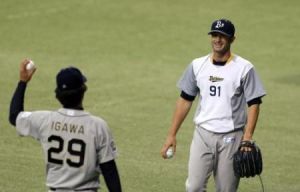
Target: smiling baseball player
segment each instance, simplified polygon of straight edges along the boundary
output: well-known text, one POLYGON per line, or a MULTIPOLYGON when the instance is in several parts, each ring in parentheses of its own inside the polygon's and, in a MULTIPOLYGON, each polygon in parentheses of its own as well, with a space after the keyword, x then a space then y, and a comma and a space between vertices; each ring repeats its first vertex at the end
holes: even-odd
POLYGON ((55 111, 24 111, 23 106, 26 87, 36 69, 26 70, 26 66, 30 61, 26 59, 20 64, 20 80, 12 99, 10 107, 10 114, 9 119, 12 125, 16 126, 17 132, 22 136, 30 136, 38 140, 41 144, 45 155, 47 180, 46 184, 49 188, 49 192, 73 192, 77 191, 86 192, 96 192, 99 187, 99 174, 103 174, 106 184, 110 192, 121 192, 121 185, 117 168, 115 161, 116 155, 116 149, 114 141, 107 123, 102 119, 91 114, 83 110, 82 103, 85 91, 87 90, 86 82, 86 78, 77 68, 73 67, 64 68, 57 74, 56 79, 57 86, 55 92, 57 98, 64 107, 55 111))
POLYGON ((178 83, 178 86, 181 91, 180 97, 177 101, 172 123, 166 140, 161 150, 161 154, 163 158, 167 158, 166 153, 167 149, 171 147, 176 151, 176 135, 180 127, 188 113, 196 96, 199 96, 199 103, 194 117, 195 129, 193 138, 190 149, 190 153, 188 169, 188 177, 186 181, 186 188, 187 192, 203 192, 207 190, 207 184, 209 177, 213 174, 216 185, 216 192, 234 192, 238 190, 239 178, 234 174, 233 165, 233 155, 237 151, 241 141, 252 141, 252 139, 259 113, 259 105, 262 103, 261 98, 266 94, 261 82, 252 64, 247 60, 237 55, 231 53, 230 48, 235 39, 235 28, 231 21, 224 19, 220 19, 213 22, 209 34, 211 38, 212 53, 207 55, 193 60, 191 64, 186 69, 178 83))

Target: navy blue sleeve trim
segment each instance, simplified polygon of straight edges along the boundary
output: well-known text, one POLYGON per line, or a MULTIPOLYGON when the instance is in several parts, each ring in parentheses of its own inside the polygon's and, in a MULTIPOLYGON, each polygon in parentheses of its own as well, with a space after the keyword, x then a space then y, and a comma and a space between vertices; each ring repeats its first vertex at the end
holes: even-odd
POLYGON ((182 98, 188 101, 194 101, 194 100, 196 96, 192 96, 188 94, 183 91, 182 90, 180 95, 181 97, 182 98))
POLYGON ((262 102, 261 97, 257 97, 259 98, 255 98, 251 100, 248 102, 247 103, 249 108, 251 105, 257 104, 261 104, 262 102))
POLYGON ((104 163, 100 164, 100 168, 102 172, 106 185, 109 191, 110 192, 122 192, 121 184, 117 168, 116 164, 114 160, 111 160, 111 161, 104 163))
POLYGON ((24 97, 27 84, 26 82, 20 81, 19 82, 16 89, 11 101, 10 106, 9 120, 11 124, 15 126, 16 124, 16 120, 19 113, 24 110, 24 97))

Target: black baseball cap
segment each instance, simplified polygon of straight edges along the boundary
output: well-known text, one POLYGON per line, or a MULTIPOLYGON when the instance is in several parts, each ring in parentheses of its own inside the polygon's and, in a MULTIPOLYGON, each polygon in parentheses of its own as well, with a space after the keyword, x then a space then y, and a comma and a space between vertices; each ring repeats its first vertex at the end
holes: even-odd
POLYGON ((78 68, 74 67, 66 67, 68 68, 64 68, 59 71, 56 77, 57 89, 62 91, 69 90, 73 90, 82 87, 87 80, 86 78, 81 72, 78 68))
POLYGON ((235 28, 233 24, 230 20, 224 19, 220 19, 215 21, 214 21, 211 26, 211 31, 208 33, 209 35, 213 33, 220 33, 229 37, 234 37, 235 32, 235 28))

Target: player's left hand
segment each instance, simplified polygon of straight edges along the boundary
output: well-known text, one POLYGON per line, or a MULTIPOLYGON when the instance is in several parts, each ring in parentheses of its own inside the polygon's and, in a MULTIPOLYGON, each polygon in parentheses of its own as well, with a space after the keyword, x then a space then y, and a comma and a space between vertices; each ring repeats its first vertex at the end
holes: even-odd
POLYGON ((254 143, 254 141, 252 140, 244 140, 241 142, 240 151, 250 152, 252 150, 252 146, 254 143))
POLYGON ((242 141, 237 152, 234 154, 233 159, 233 164, 235 175, 238 177, 253 177, 256 175, 260 175, 262 171, 263 167, 262 155, 260 149, 255 143, 254 141, 242 141), (252 148, 249 150, 242 150, 242 148, 252 148))
POLYGON ((36 68, 35 68, 31 70, 27 70, 26 67, 26 65, 31 61, 28 59, 24 59, 20 64, 20 81, 27 82, 29 82, 31 79, 36 70, 36 68))
POLYGON ((248 152, 252 150, 252 146, 247 144, 250 144, 248 143, 253 144, 254 142, 252 138, 252 134, 247 134, 246 132, 243 136, 241 143, 241 147, 240 150, 243 151, 248 151, 248 152))

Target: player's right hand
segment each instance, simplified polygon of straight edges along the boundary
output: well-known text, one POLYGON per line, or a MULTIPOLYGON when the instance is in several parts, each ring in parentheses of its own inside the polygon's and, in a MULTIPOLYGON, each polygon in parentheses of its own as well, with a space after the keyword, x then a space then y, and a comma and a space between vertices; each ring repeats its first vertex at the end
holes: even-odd
POLYGON ((35 68, 31 70, 27 70, 26 67, 26 65, 31 61, 28 59, 24 59, 20 64, 20 81, 27 82, 29 82, 31 79, 36 70, 36 68, 35 68))
POLYGON ((176 149, 176 137, 174 136, 168 136, 165 143, 162 148, 160 153, 161 153, 162 158, 167 159, 167 155, 166 154, 167 150, 171 147, 173 150, 174 155, 175 155, 176 149))

